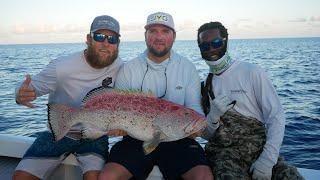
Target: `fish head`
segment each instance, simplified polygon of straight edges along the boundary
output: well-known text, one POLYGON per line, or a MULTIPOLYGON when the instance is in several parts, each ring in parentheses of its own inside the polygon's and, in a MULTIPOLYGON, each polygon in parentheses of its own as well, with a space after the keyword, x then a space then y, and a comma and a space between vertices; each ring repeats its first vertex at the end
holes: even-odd
POLYGON ((178 105, 174 105, 167 109, 166 113, 161 116, 158 121, 154 122, 161 130, 166 136, 166 140, 169 141, 181 139, 202 130, 207 126, 205 117, 202 115, 191 109, 178 105))
POLYGON ((202 115, 195 111, 191 109, 185 109, 184 112, 184 118, 186 122, 186 123, 183 124, 182 128, 185 134, 188 136, 197 132, 204 130, 207 125, 207 122, 205 116, 202 115))

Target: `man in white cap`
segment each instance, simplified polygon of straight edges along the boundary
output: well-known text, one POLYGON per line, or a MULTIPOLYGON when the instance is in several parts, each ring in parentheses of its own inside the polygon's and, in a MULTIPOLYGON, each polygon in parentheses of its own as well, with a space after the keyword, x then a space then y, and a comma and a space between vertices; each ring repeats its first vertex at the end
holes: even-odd
MULTIPOLYGON (((38 74, 34 76, 26 75, 26 79, 16 88, 16 103, 33 108, 35 106, 30 102, 34 100, 38 97, 49 93, 49 103, 56 103, 65 104, 74 107, 80 107, 83 97, 92 89, 98 87, 104 84, 112 87, 117 73, 123 63, 118 57, 118 49, 119 45, 120 29, 118 21, 112 17, 105 15, 95 17, 91 25, 90 32, 87 36, 87 49, 53 60, 38 74)), ((108 154, 108 137, 104 136, 95 140, 91 140, 87 139, 77 140, 70 137, 66 137, 59 141, 55 142, 51 132, 46 131, 38 134, 37 139, 27 151, 19 164, 16 168, 13 179, 27 180, 44 179, 50 175, 50 170, 54 169, 71 153, 75 154, 82 170, 84 179, 97 179, 100 171, 103 167, 108 154)), ((71 129, 72 133, 79 132, 81 128, 80 123, 71 129)))
MULTIPOLYGON (((115 87, 121 89, 127 90, 132 89, 147 92, 152 92, 155 96, 183 105, 196 111, 202 113, 200 102, 200 79, 195 67, 190 61, 171 50, 176 34, 173 19, 171 15, 163 12, 158 12, 148 16, 145 28, 145 38, 147 50, 134 59, 126 63, 120 70, 118 74, 115 87)), ((123 140, 117 143, 112 147, 108 161, 98 179, 127 179, 131 178, 140 179, 146 179, 153 168, 154 164, 158 166, 165 179, 212 179, 213 176, 206 160, 203 148, 192 138, 185 138, 177 141, 169 142, 162 142, 154 151, 145 156, 142 146, 143 142, 128 136, 124 136, 123 140)))

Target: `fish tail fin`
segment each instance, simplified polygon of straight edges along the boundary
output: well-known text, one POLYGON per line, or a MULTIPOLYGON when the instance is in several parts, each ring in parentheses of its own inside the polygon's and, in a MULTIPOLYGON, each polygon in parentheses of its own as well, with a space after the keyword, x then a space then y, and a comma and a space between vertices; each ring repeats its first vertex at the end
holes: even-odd
POLYGON ((55 140, 57 141, 63 138, 68 132, 72 126, 73 125, 76 123, 72 121, 72 117, 73 109, 67 106, 58 104, 48 104, 48 123, 51 131, 53 135, 55 140))

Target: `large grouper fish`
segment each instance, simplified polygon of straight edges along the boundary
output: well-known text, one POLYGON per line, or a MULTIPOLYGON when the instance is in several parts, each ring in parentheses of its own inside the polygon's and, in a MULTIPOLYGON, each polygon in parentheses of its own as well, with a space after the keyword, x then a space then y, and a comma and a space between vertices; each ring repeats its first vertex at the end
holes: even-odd
POLYGON ((204 129, 207 125, 205 117, 193 110, 181 105, 162 99, 157 98, 150 93, 144 93, 136 91, 126 91, 103 87, 99 87, 89 92, 83 100, 81 108, 74 108, 61 104, 48 104, 48 120, 50 128, 54 136, 55 140, 60 140, 66 135, 72 126, 78 123, 87 124, 89 128, 82 129, 82 138, 90 138, 94 132, 96 138, 105 134, 110 130, 119 129, 126 131, 129 136, 144 141, 143 146, 146 154, 152 152, 160 142, 175 141, 189 136, 204 129))

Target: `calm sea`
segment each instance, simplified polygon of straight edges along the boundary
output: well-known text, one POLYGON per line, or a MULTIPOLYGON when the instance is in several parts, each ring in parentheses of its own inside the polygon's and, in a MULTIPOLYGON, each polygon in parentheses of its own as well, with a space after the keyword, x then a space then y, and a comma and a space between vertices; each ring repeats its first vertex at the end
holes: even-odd
MULTIPOLYGON (((284 142, 281 149, 281 153, 287 161, 299 167, 314 169, 320 170, 320 47, 320 38, 294 38, 290 39, 265 39, 243 40, 231 40, 230 45, 230 49, 231 55, 237 59, 261 65, 268 72, 269 76, 277 90, 279 96, 284 108, 286 116, 286 126, 284 142)), ((0 134, 7 134, 32 136, 37 132, 45 130, 47 117, 46 108, 47 96, 41 97, 34 102, 38 107, 35 110, 16 105, 14 98, 14 89, 18 82, 24 80, 25 73, 36 74, 52 59, 84 49, 86 44, 52 44, 30 45, 0 45, 0 129, 0 134)), ((208 70, 207 66, 200 57, 197 46, 195 41, 177 41, 174 45, 174 49, 181 54, 189 58, 196 66, 201 77, 204 78, 208 70)), ((122 42, 120 48, 120 57, 126 61, 136 56, 146 48, 144 42, 122 42)), ((119 140, 112 138, 113 142, 119 140)), ((200 140, 202 144, 206 143, 200 140)))

